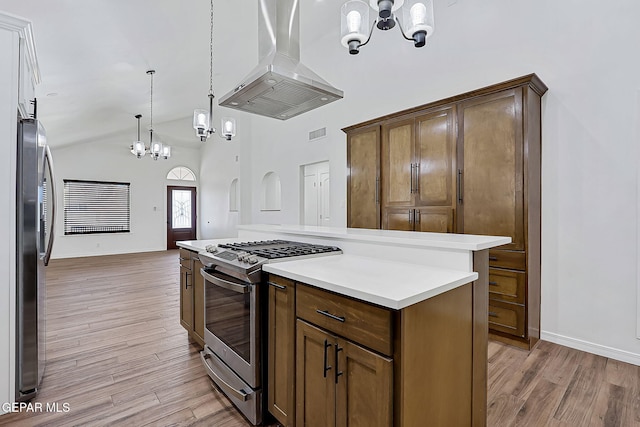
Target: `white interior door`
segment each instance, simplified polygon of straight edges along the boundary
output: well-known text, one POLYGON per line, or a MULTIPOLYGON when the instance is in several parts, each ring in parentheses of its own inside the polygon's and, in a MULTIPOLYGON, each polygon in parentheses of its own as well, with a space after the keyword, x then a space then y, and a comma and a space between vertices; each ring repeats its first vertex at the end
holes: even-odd
POLYGON ((329 194, 330 185, 329 162, 322 162, 303 166, 303 182, 302 213, 301 218, 304 225, 329 225, 330 219, 330 192, 329 194))

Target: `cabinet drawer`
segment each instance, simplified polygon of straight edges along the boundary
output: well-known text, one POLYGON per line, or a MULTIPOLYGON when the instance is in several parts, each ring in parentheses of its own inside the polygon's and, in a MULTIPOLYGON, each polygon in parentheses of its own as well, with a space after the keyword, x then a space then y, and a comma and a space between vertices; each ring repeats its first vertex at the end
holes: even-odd
POLYGON ((526 256, 525 252, 510 251, 494 250, 490 250, 489 259, 489 267, 495 267, 504 268, 516 270, 526 270, 526 256))
POLYGON ((179 251, 179 258, 181 266, 187 269, 191 270, 192 266, 191 265, 191 251, 186 250, 181 248, 179 251))
POLYGON ((503 332, 524 338, 525 326, 525 310, 524 306, 508 303, 498 301, 490 300, 488 314, 489 329, 503 332))
POLYGON ((386 355, 392 355, 392 311, 374 306, 370 304, 334 294, 315 288, 299 284, 296 288, 296 316, 322 328, 386 355))
POLYGON ((526 274, 522 272, 504 270, 492 268, 489 268, 489 298, 495 300, 500 300, 515 303, 524 304, 525 300, 525 280, 526 274))

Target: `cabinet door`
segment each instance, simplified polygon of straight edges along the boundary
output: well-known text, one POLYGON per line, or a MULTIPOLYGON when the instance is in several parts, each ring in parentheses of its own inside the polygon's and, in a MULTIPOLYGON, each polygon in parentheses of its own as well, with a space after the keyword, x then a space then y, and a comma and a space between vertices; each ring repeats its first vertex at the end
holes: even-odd
POLYGON ((411 208, 387 208, 383 210, 383 221, 382 228, 390 230, 410 231, 414 231, 415 210, 411 208))
POLYGON ((191 270, 181 266, 180 269, 180 317, 181 325, 190 332, 193 330, 193 279, 191 270))
POLYGON ((285 427, 295 425, 294 405, 295 400, 295 282, 276 276, 269 276, 268 308, 268 408, 271 414, 285 427))
POLYGON ((462 165, 459 179, 462 191, 459 195, 459 209, 463 210, 459 218, 458 230, 468 234, 507 236, 512 237, 512 243, 501 247, 505 249, 524 250, 523 188, 523 154, 522 89, 517 88, 462 103, 459 112, 459 127, 462 131, 459 137, 459 160, 462 165))
POLYGON ((453 233, 453 209, 449 207, 423 207, 415 210, 414 219, 415 223, 414 227, 416 231, 426 232, 453 233))
POLYGON ((200 345, 204 345, 204 332, 205 328, 204 317, 205 310, 204 303, 204 279, 200 271, 204 266, 200 260, 194 254, 193 263, 193 316, 194 322, 193 327, 194 337, 200 345))
POLYGON ((365 228, 376 229, 380 227, 379 193, 380 136, 379 126, 355 132, 348 134, 347 151, 347 166, 349 173, 347 179, 348 201, 347 226, 354 228, 365 228))
POLYGON ((336 341, 335 337, 301 320, 297 320, 296 343, 296 426, 301 427, 335 427, 335 381, 334 366, 335 362, 334 345, 336 341))
POLYGON ((393 381, 393 363, 391 359, 385 358, 344 339, 338 339, 335 350, 337 355, 336 362, 336 427, 354 426, 381 427, 387 427, 392 425, 393 413, 392 395, 393 381))
POLYGON ((414 119, 409 119, 388 124, 382 127, 382 149, 381 153, 382 167, 383 198, 382 203, 384 207, 405 206, 412 206, 414 202, 413 192, 415 184, 414 179, 414 119))
POLYGON ((453 107, 427 114, 416 118, 415 165, 415 181, 416 206, 454 206, 455 180, 455 115, 453 107))

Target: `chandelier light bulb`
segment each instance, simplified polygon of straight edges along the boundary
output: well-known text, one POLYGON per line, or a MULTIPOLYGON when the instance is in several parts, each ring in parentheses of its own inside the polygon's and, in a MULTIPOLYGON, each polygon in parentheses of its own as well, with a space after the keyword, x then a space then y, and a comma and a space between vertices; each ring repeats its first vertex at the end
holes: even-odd
POLYGON ((410 12, 411 17, 413 26, 426 25, 426 18, 427 10, 425 5, 421 3, 417 3, 411 7, 410 12))
POLYGON ((360 13, 356 10, 351 10, 347 15, 347 21, 348 31, 351 33, 356 33, 360 28, 362 22, 362 18, 360 13))
POLYGON ((231 118, 222 118, 221 121, 221 129, 222 131, 221 136, 228 140, 229 140, 236 135, 236 124, 235 119, 231 118))

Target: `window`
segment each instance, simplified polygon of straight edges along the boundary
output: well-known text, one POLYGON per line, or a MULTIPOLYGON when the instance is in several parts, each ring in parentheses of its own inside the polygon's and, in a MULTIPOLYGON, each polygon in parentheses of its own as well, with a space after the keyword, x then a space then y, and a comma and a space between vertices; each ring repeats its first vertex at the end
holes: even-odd
POLYGON ((104 233, 121 233, 130 231, 130 183, 124 183, 70 180, 64 180, 64 235, 104 233))
POLYGON ((196 181, 195 174, 188 168, 181 166, 173 168, 168 174, 167 177, 168 180, 196 181))
POLYGON ((188 190, 173 190, 172 191, 172 229, 192 229, 192 212, 191 199, 192 191, 188 190))

